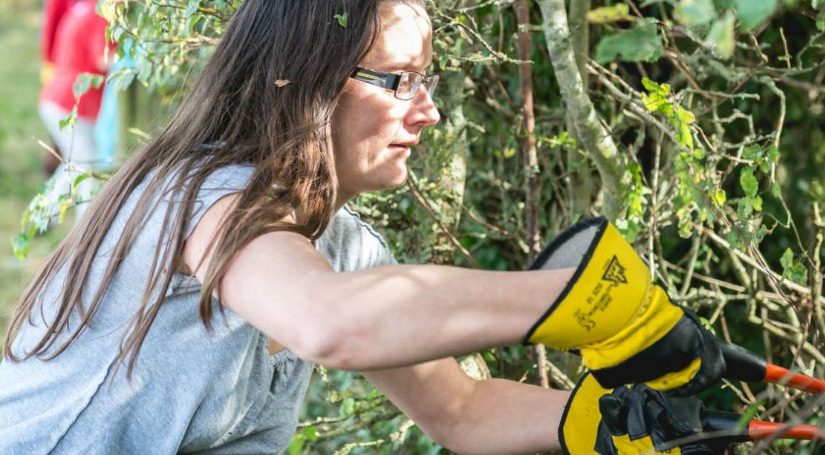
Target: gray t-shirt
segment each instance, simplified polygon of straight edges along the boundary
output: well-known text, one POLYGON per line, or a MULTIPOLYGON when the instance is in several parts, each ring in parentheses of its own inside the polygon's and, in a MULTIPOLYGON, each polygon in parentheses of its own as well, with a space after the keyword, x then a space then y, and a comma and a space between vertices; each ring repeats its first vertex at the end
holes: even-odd
MULTIPOLYGON (((121 337, 141 300, 166 207, 174 201, 174 194, 162 198, 119 268, 90 327, 64 352, 48 362, 35 357, 18 363, 0 362, 0 454, 84 453, 101 454, 200 452, 205 453, 279 453, 286 447, 296 427, 299 410, 313 366, 287 350, 269 356, 267 336, 228 310, 216 312, 212 332, 207 332, 198 315, 199 282, 194 278, 175 274, 157 316, 143 344, 130 382, 125 379, 125 365, 113 374, 121 337)), ((346 207, 338 212, 316 246, 336 271, 352 271, 395 262, 382 239, 346 207)), ((207 209, 218 200, 245 187, 253 168, 236 164, 214 172, 201 188, 188 229, 190 233, 207 209)), ((59 273, 42 295, 43 307, 34 313, 33 325, 24 325, 12 348, 18 354, 30 348, 41 337, 55 309, 64 273, 59 273)), ((103 268, 144 186, 140 185, 130 197, 107 234, 89 278, 92 290, 101 279, 103 268)), ((278 289, 272 288, 272 299, 278 299, 278 289)))

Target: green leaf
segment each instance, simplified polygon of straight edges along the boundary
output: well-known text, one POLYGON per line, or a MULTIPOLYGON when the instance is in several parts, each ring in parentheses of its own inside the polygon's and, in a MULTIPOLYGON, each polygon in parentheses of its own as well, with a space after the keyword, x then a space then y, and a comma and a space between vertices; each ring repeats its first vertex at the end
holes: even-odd
POLYGON ((777 0, 737 0, 735 6, 741 27, 747 31, 751 30, 757 26, 774 13, 777 7, 777 0))
POLYGON ((727 196, 725 191, 723 190, 725 189, 718 189, 712 194, 712 199, 714 203, 717 207, 721 207, 725 204, 727 200, 727 196))
POLYGON ((348 13, 345 12, 344 14, 338 14, 334 15, 334 17, 337 21, 339 26, 343 28, 347 28, 348 24, 348 13))
POLYGON ((104 80, 104 76, 90 73, 82 73, 77 76, 73 85, 73 94, 75 99, 79 99, 84 94, 93 86, 96 88, 100 87, 104 80))
POLYGON ((689 150, 694 150, 694 144, 689 124, 681 122, 679 124, 679 128, 677 132, 677 138, 678 142, 689 150))
POLYGON ((350 416, 354 414, 355 406, 355 401, 352 397, 348 397, 343 400, 339 408, 339 414, 342 416, 350 416))
POLYGON ((752 145, 744 148, 742 155, 743 159, 751 161, 757 161, 761 159, 764 153, 762 148, 757 145, 752 145))
POLYGON ((761 212, 762 210, 763 205, 763 201, 761 197, 757 195, 753 197, 752 202, 753 207, 754 211, 761 212))
POLYGON ((695 117, 693 113, 688 110, 681 107, 681 106, 677 108, 677 117, 681 122, 689 125, 695 123, 695 117))
POLYGON ((681 0, 674 11, 674 18, 681 23, 689 27, 701 26, 710 22, 716 17, 716 10, 712 0, 681 0))
POLYGON ((729 59, 733 55, 735 48, 735 30, 734 32, 735 18, 729 11, 720 19, 714 22, 705 40, 705 42, 712 50, 717 57, 725 60, 729 59))
POLYGON ((735 230, 732 230, 727 233, 726 238, 731 249, 736 249, 740 250, 744 248, 744 244, 742 240, 735 230))
POLYGON ((805 284, 807 281, 807 271, 803 265, 794 259, 794 255, 791 249, 787 248, 780 259, 780 262, 783 268, 783 278, 789 279, 789 280, 799 284, 805 284))
POLYGON ((14 255, 20 260, 25 260, 28 255, 32 240, 32 236, 31 236, 21 232, 16 235, 10 239, 14 255))
POLYGON ((750 197, 744 197, 739 199, 737 203, 737 216, 741 219, 745 219, 749 218, 753 213, 753 199, 750 197))
POLYGON ((588 11, 586 15, 587 21, 592 24, 604 24, 622 21, 634 20, 633 16, 630 15, 628 4, 620 3, 612 6, 601 7, 588 11))
POLYGON ((596 51, 596 60, 600 63, 607 63, 615 60, 626 61, 653 62, 659 59, 663 54, 662 43, 657 31, 656 21, 652 20, 642 20, 634 28, 606 36, 599 42, 596 51))
POLYGON ((747 196, 752 197, 756 195, 758 191, 758 182, 753 172, 753 168, 747 167, 743 168, 740 174, 740 183, 742 188, 744 192, 747 196))
POLYGON ((768 150, 767 156, 770 161, 770 162, 774 163, 778 162, 780 157, 780 153, 779 149, 775 146, 771 146, 768 150))
POLYGON ((665 95, 669 94, 670 90, 670 86, 667 84, 660 84, 646 77, 642 77, 642 83, 644 87, 648 92, 653 93, 661 93, 665 95))
POLYGON ((786 248, 786 249, 780 259, 780 263, 784 269, 792 266, 793 264, 793 259, 794 257, 793 252, 790 248, 786 248))
POLYGON ((741 430, 746 428, 750 422, 756 415, 759 410, 764 404, 765 400, 761 398, 760 400, 748 406, 745 412, 739 419, 737 423, 737 428, 741 430))
POLYGON ((672 113, 672 103, 665 97, 657 93, 649 94, 643 94, 642 99, 643 103, 648 111, 653 112, 657 112, 661 113, 668 114, 672 113))
POLYGON ((84 173, 80 173, 82 174, 77 175, 73 181, 72 184, 72 188, 76 190, 80 183, 90 177, 89 174, 84 173))
POLYGON ((72 110, 68 117, 64 118, 59 121, 59 129, 64 129, 68 127, 73 128, 77 121, 77 105, 75 105, 72 110))
POLYGON ((771 186, 771 194, 776 198, 780 198, 781 196, 781 188, 779 184, 775 183, 774 182, 771 186))

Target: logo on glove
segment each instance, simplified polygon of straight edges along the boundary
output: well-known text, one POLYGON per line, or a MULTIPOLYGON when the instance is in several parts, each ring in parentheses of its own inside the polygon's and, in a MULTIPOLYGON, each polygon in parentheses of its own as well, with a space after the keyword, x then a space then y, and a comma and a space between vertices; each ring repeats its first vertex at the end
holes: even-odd
POLYGON ((616 255, 614 255, 607 264, 602 279, 611 283, 615 286, 619 284, 626 284, 627 280, 625 274, 625 267, 620 264, 616 255))

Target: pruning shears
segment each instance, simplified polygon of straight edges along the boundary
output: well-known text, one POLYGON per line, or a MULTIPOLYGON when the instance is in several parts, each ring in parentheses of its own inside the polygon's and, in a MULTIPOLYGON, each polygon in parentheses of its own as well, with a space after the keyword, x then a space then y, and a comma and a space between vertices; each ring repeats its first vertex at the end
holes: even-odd
MULTIPOLYGON (((817 440, 825 441, 825 430, 815 425, 795 425, 757 420, 742 421, 742 416, 737 414, 708 411, 703 416, 703 427, 706 432, 718 434, 727 442, 742 442, 776 437, 786 439, 817 440)), ((787 369, 770 363, 741 347, 730 344, 723 344, 722 349, 727 369, 725 375, 727 379, 748 382, 764 382, 781 385, 809 393, 820 394, 825 393, 825 380, 815 378, 799 373, 795 373, 787 369)))

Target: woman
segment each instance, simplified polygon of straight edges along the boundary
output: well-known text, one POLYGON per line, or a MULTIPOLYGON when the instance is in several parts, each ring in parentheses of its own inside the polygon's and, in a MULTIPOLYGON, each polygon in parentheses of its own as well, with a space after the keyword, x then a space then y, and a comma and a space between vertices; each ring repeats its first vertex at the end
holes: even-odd
POLYGON ((236 13, 212 59, 166 130, 109 181, 86 215, 26 290, 11 321, 5 360, 0 366, 0 453, 107 453, 199 451, 269 454, 283 449, 291 437, 313 363, 361 371, 436 441, 460 453, 532 453, 558 447, 557 427, 568 394, 506 380, 475 381, 464 375, 451 356, 518 342, 562 291, 573 268, 526 272, 485 272, 448 267, 396 265, 384 242, 344 204, 358 193, 400 186, 407 177, 405 164, 422 131, 440 120, 431 96, 438 78, 423 76, 432 59, 431 26, 420 0, 376 0, 300 1, 246 0, 236 13), (346 27, 335 20, 346 13, 346 27))

